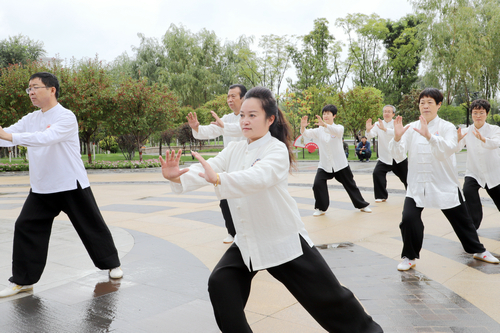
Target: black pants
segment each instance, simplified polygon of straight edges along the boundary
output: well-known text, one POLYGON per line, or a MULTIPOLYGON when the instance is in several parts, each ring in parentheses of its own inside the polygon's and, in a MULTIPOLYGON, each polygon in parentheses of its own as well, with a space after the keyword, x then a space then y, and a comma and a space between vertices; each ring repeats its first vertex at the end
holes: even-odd
POLYGON ((110 232, 101 215, 90 187, 82 189, 78 183, 78 188, 74 190, 50 194, 39 194, 30 192, 15 224, 13 252, 12 277, 8 280, 20 285, 30 285, 38 282, 43 272, 46 262, 51 231, 54 218, 62 211, 66 213, 77 232, 96 267, 103 269, 110 269, 120 266, 120 260, 110 232))
POLYGON ((222 199, 224 200, 220 200, 220 202, 219 206, 220 206, 228 233, 229 234, 233 237, 237 234, 236 233, 230 210, 226 199, 222 199))
MULTIPOLYGON (((465 177, 464 182, 463 190, 467 206, 475 227, 478 230, 482 221, 483 213, 481 201, 479 194, 479 190, 481 187, 477 181, 477 180, 471 177, 465 177)), ((491 189, 487 186, 485 186, 485 189, 495 204, 498 210, 500 211, 500 185, 498 185, 491 189)))
POLYGON ((356 184, 351 170, 349 166, 336 172, 329 173, 320 168, 318 168, 314 181, 313 189, 315 200, 315 209, 318 209, 322 211, 326 211, 330 205, 329 194, 327 184, 327 180, 334 178, 343 185, 349 196, 355 208, 360 209, 368 206, 370 204, 364 200, 356 184))
POLYGON ((359 152, 356 152, 357 157, 358 155, 359 160, 363 160, 364 159, 369 160, 371 156, 371 152, 357 151, 359 152))
MULTIPOLYGON (((409 259, 419 258, 419 253, 422 247, 424 235, 424 226, 421 218, 422 208, 417 207, 415 202, 412 198, 406 197, 405 200, 400 227, 403 241, 402 257, 406 257, 409 259)), ((460 193, 459 192, 460 205, 449 209, 443 209, 442 211, 452 226, 464 249, 468 253, 481 253, 486 251, 483 245, 479 240, 477 232, 460 193)))
POLYGON ((392 161, 392 165, 385 164, 379 160, 376 165, 373 171, 374 195, 376 199, 386 199, 388 198, 386 174, 391 171, 399 178, 404 185, 406 190, 407 185, 408 161, 406 159, 398 164, 395 160, 392 161))
MULTIPOLYGON (((316 248, 311 248, 301 236, 303 255, 287 263, 267 269, 269 273, 283 284, 322 327, 329 332, 342 333, 367 333, 384 332, 381 328, 365 311, 352 292, 340 284, 323 258, 316 248)), ((252 331, 246 319, 244 311, 250 292, 251 282, 257 272, 248 270, 243 261, 238 247, 234 243, 228 249, 214 269, 209 279, 209 292, 217 323, 222 333, 247 333, 252 331)))

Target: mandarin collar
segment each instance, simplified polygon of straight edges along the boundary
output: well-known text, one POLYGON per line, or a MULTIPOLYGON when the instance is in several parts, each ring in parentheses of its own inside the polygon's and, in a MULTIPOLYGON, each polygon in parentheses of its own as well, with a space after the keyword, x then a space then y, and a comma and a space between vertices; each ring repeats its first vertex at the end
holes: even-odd
POLYGON ((272 137, 269 131, 264 135, 264 136, 253 142, 248 144, 248 150, 251 150, 256 149, 261 147, 269 141, 270 141, 272 137))

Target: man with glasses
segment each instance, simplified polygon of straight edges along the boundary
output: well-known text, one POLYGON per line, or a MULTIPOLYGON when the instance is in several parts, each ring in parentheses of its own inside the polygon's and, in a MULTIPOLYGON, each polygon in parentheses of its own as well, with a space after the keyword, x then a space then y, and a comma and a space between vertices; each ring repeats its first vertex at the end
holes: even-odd
POLYGON ((123 276, 117 251, 110 232, 101 215, 92 193, 87 175, 81 158, 77 119, 74 113, 60 105, 57 100, 59 96, 59 82, 55 75, 45 72, 41 72, 32 75, 26 90, 33 104, 41 109, 25 116, 15 124, 4 129, 0 128, 0 146, 5 147, 20 145, 28 147, 31 189, 15 224, 12 269, 9 286, 0 292, 0 297, 7 297, 22 292, 32 290, 35 283, 39 281, 46 263, 50 235, 54 218, 62 211, 66 213, 79 235, 96 267, 109 270, 110 278, 119 278, 123 276))
POLYGON ((464 129, 458 129, 458 143, 457 152, 462 150, 466 144, 467 148, 467 155, 466 170, 463 188, 466 203, 473 221, 475 228, 479 229, 482 220, 483 214, 481 201, 479 193, 479 188, 484 188, 495 204, 500 212, 500 174, 499 170, 500 162, 500 127, 486 123, 486 119, 490 110, 490 104, 487 100, 479 99, 472 102, 470 109, 474 124, 468 128, 464 129))
POLYGON ((373 124, 371 118, 366 121, 366 136, 368 140, 375 137, 378 137, 378 160, 372 174, 374 186, 374 190, 375 202, 379 203, 384 202, 388 199, 387 182, 386 176, 388 172, 392 171, 401 181, 407 189, 407 184, 408 162, 405 155, 403 160, 395 160, 389 149, 389 143, 394 136, 394 122, 393 118, 395 114, 396 108, 390 104, 383 107, 383 120, 379 119, 377 123, 373 124))

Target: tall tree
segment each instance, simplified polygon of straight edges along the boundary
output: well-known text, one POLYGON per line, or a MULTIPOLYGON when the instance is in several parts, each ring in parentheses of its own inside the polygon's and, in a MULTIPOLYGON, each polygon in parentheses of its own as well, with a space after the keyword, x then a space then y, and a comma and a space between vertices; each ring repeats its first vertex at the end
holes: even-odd
POLYGON ((46 52, 41 41, 35 41, 26 36, 21 34, 14 36, 10 36, 6 39, 0 41, 0 68, 4 68, 11 64, 26 64, 29 60, 33 61, 37 61, 46 54, 46 52))

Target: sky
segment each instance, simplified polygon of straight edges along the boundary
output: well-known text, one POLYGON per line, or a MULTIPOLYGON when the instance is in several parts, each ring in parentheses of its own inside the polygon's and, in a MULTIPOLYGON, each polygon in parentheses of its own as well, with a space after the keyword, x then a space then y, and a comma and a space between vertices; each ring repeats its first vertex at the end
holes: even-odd
POLYGON ((77 59, 98 57, 102 60, 110 62, 125 51, 130 55, 134 54, 131 47, 139 45, 138 33, 143 33, 147 37, 161 38, 172 24, 183 25, 194 34, 204 28, 215 33, 222 41, 235 41, 240 35, 255 36, 255 44, 251 47, 257 49, 259 36, 273 34, 280 36, 305 35, 313 29, 314 19, 325 18, 329 21, 329 29, 336 39, 345 40, 345 36, 340 28, 335 27, 335 21, 351 13, 377 14, 381 17, 396 20, 412 12, 412 6, 405 0, 302 0, 255 0, 251 1, 193 0, 133 0, 39 0, 33 1, 21 0, 19 1, 2 1, 0 8, 0 40, 20 34, 27 36, 33 40, 42 41, 48 57, 56 57, 69 61, 73 56, 77 59))

